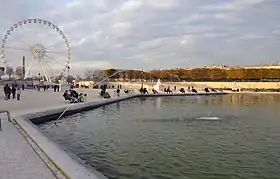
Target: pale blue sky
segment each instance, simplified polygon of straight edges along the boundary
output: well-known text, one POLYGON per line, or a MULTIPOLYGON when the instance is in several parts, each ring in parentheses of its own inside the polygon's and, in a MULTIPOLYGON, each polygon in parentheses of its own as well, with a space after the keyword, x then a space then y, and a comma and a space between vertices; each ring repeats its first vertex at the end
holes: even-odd
MULTIPOLYGON (((63 0, 48 0, 43 1, 31 0, 12 0, 8 1, 0 0, 1 4, 0 9, 0 31, 2 35, 8 27, 21 19, 32 18, 39 18, 51 21, 64 31, 72 47, 72 67, 78 69, 91 67, 102 68, 110 67, 123 68, 142 68, 146 69, 161 68, 202 66, 209 64, 243 65, 276 62, 280 61, 280 0, 79 0, 75 1, 63 0)), ((32 33, 23 38, 32 40, 41 33, 42 43, 50 44, 55 43, 55 38, 48 37, 45 32, 37 29, 38 33, 32 33)), ((12 64, 14 54, 22 55, 22 52, 15 52, 6 59, 12 64)), ((57 47, 57 51, 64 49, 57 47)), ((17 37, 10 40, 16 41, 17 37)))

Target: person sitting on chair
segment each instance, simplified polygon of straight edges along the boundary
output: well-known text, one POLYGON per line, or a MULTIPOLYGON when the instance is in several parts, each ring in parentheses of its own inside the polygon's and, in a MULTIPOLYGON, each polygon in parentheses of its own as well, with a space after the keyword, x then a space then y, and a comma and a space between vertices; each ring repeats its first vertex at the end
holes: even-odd
POLYGON ((168 93, 173 93, 170 89, 170 87, 168 87, 166 91, 168 93))
POLYGON ((143 94, 144 94, 144 89, 141 87, 139 90, 140 93, 143 94))
POLYGON ((70 97, 72 97, 72 99, 75 99, 70 102, 77 102, 78 100, 79 95, 74 89, 70 89, 70 97))
POLYGON ((130 93, 129 92, 129 90, 125 89, 124 92, 126 94, 130 93))
POLYGON ((152 89, 153 94, 158 94, 158 91, 154 89, 152 89))
POLYGON ((185 89, 184 88, 180 88, 180 90, 178 90, 182 93, 185 93, 185 89))
POLYGON ((143 92, 145 93, 143 94, 149 94, 148 90, 146 89, 148 88, 144 88, 143 92))
POLYGON ((78 96, 78 102, 84 102, 84 97, 83 93, 80 93, 78 96))
POLYGON ((191 92, 196 93, 197 93, 197 90, 192 86, 191 92))
POLYGON ((64 99, 67 100, 71 100, 70 96, 67 89, 66 91, 65 89, 65 92, 63 94, 64 99))
POLYGON ((87 94, 85 93, 83 97, 85 102, 86 100, 87 102, 87 94))
POLYGON ((68 91, 69 90, 65 90, 64 94, 63 95, 63 96, 65 100, 70 100, 68 101, 74 102, 75 100, 75 98, 71 97, 71 96, 68 91))
POLYGON ((213 92, 217 92, 217 90, 213 88, 213 89, 210 90, 213 92))
POLYGON ((103 98, 110 98, 110 96, 108 92, 105 92, 103 96, 103 98))
POLYGON ((207 88, 206 88, 203 90, 207 93, 209 93, 211 91, 207 88))

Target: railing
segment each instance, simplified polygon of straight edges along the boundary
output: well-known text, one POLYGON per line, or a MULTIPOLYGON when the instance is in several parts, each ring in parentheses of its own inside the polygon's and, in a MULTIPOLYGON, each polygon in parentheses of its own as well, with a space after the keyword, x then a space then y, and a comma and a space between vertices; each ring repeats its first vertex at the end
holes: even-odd
MULTIPOLYGON (((0 110, 0 114, 5 113, 7 114, 7 118, 9 122, 13 122, 11 120, 11 115, 9 111, 4 110, 0 110)), ((0 131, 2 131, 1 118, 0 116, 0 131)))

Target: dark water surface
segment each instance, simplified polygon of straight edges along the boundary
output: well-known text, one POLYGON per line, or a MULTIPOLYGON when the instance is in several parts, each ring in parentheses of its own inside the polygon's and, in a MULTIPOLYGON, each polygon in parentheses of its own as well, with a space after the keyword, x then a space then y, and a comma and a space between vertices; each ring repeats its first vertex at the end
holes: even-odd
POLYGON ((50 138, 81 158, 90 165, 111 179, 212 179, 232 179, 236 178, 253 179, 265 178, 269 179, 280 178, 280 95, 232 94, 233 95, 215 96, 162 97, 156 98, 137 98, 99 108, 95 110, 70 116, 59 121, 56 126, 53 122, 40 125, 40 129, 50 138))

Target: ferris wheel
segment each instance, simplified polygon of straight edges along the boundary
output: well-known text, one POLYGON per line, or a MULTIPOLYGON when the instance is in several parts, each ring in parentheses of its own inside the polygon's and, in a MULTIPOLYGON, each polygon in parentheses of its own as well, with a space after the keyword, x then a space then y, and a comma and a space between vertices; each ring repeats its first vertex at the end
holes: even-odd
POLYGON ((69 75, 70 66, 71 52, 70 45, 63 31, 51 22, 46 20, 38 19, 28 19, 22 20, 9 27, 3 36, 2 40, 1 51, 2 62, 6 70, 11 64, 14 65, 22 65, 20 62, 23 56, 26 56, 27 69, 25 73, 25 65, 23 65, 23 70, 24 68, 23 77, 24 79, 34 77, 34 73, 46 81, 51 82, 54 78, 58 76, 63 77, 66 71, 69 75), (23 40, 24 36, 28 32, 27 36, 28 40, 23 40), (37 36, 41 37, 41 40, 36 40, 37 36), (55 41, 55 43, 50 43, 51 39, 55 41), (52 35, 56 38, 50 38, 49 35, 52 35), (17 34, 15 38, 12 37, 17 34), (48 30, 48 33, 44 32, 48 30), (17 37, 20 35, 22 37, 17 37), (19 55, 17 57, 14 55, 19 55), (60 45, 60 47, 56 46, 60 45))

